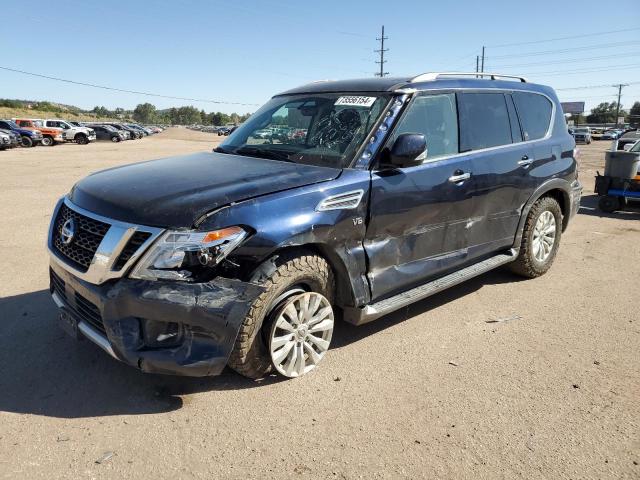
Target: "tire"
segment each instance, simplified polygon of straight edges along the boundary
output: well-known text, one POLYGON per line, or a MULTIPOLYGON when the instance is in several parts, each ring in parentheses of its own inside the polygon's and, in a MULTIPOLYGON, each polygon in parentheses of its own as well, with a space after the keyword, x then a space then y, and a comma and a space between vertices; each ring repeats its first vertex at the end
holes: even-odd
POLYGON ((21 143, 23 147, 30 148, 34 146, 35 146, 33 140, 32 142, 31 138, 25 135, 21 137, 21 143))
POLYGON ((49 147, 55 145, 55 143, 52 137, 50 136, 44 136, 41 142, 42 146, 46 146, 49 147))
POLYGON ((83 134, 77 134, 75 137, 75 142, 79 145, 85 145, 89 143, 87 136, 83 134))
POLYGON ((559 247, 562 233, 562 223, 563 215, 559 204, 554 198, 546 196, 539 199, 535 202, 528 214, 525 224, 518 258, 510 264, 510 269, 517 274, 529 278, 536 278, 547 272, 553 263, 559 247), (553 244, 549 245, 551 234, 553 228, 553 244))
POLYGON ((602 211, 606 213, 612 213, 621 208, 620 202, 618 197, 607 195, 605 196, 602 196, 599 200, 598 204, 598 208, 602 211))
POLYGON ((116 136, 112 136, 114 137, 111 137, 111 141, 114 143, 116 143, 120 142, 120 138, 116 136))
POLYGON ((241 375, 254 379, 259 379, 270 373, 273 368, 268 344, 273 320, 273 315, 284 302, 305 291, 318 293, 324 296, 331 305, 333 301, 334 285, 333 273, 325 260, 318 256, 308 253, 283 255, 272 261, 268 260, 253 275, 252 279, 267 288, 253 303, 241 326, 228 362, 229 366, 241 375))

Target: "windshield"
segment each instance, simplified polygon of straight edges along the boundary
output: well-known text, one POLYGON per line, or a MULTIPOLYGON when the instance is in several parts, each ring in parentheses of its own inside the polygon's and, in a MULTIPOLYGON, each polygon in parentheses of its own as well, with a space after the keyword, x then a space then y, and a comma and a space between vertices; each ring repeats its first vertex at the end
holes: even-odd
POLYGON ((328 167, 341 168, 348 166, 367 135, 382 113, 390 98, 389 94, 368 94, 354 95, 335 93, 324 93, 275 97, 262 107, 223 142, 215 151, 328 167))
POLYGON ((621 137, 622 138, 628 139, 629 138, 639 138, 640 136, 640 132, 634 131, 632 132, 628 132, 621 137))
POLYGON ((42 121, 38 120, 34 120, 33 122, 34 126, 38 127, 39 128, 43 128, 44 126, 42 121))
POLYGON ((632 152, 640 152, 640 141, 638 141, 631 147, 629 151, 632 152))
POLYGON ((574 131, 577 133, 589 133, 589 129, 585 128, 576 128, 574 131))

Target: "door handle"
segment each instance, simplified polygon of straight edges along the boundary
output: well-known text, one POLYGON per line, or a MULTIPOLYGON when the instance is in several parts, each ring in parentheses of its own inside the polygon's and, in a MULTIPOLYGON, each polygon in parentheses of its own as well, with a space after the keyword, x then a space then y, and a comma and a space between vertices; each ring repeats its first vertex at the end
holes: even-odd
POLYGON ((469 172, 464 172, 466 173, 455 174, 449 177, 448 181, 452 183, 456 183, 469 179, 471 175, 469 172))
POLYGON ((533 163, 533 159, 531 159, 526 155, 524 155, 521 159, 521 160, 517 162, 519 166, 523 166, 525 167, 530 165, 533 163))

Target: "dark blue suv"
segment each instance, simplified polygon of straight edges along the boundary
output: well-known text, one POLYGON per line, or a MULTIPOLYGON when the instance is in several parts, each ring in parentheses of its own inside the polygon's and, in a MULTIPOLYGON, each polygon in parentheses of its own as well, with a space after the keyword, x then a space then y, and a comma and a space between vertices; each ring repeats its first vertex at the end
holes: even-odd
POLYGON ((312 83, 275 96, 212 152, 140 163, 93 174, 82 180, 56 205, 49 232, 50 286, 54 300, 61 309, 60 323, 71 335, 88 337, 117 359, 148 372, 201 376, 219 374, 226 365, 249 377, 259 378, 274 370, 290 378, 312 371, 328 350, 337 318, 359 325, 504 264, 520 275, 537 278, 549 269, 557 253, 562 233, 578 208, 580 196, 574 140, 568 132, 558 98, 550 87, 528 83, 524 78, 482 74, 425 74, 410 78, 390 78, 312 83))

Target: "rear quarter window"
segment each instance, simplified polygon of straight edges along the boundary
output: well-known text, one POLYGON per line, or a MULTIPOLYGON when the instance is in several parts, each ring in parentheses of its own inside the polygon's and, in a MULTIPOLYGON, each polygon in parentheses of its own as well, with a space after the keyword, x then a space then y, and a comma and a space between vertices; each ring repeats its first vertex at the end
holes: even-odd
POLYGON ((515 103, 522 128, 525 141, 540 139, 545 137, 550 125, 552 112, 552 104, 547 98, 539 94, 524 92, 514 92, 512 95, 515 103))
POLYGON ((464 93, 459 95, 460 141, 460 151, 463 152, 483 149, 512 143, 511 127, 504 93, 464 93))

